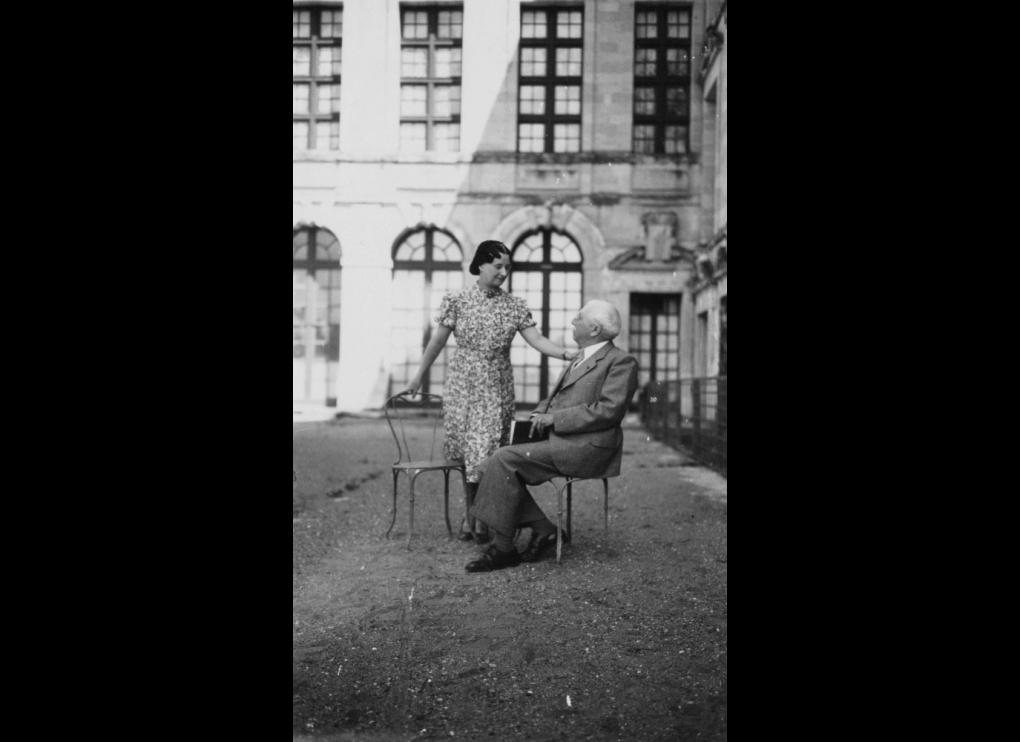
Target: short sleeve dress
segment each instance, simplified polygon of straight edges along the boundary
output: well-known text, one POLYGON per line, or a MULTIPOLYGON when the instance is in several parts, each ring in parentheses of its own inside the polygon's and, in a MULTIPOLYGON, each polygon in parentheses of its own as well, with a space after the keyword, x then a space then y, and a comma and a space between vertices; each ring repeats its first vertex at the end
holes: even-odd
POLYGON ((480 477, 479 464, 508 440, 515 404, 513 375, 510 360, 510 346, 517 332, 536 325, 525 302, 498 289, 483 289, 474 285, 443 297, 437 322, 452 330, 457 342, 456 350, 448 368, 444 391, 445 456, 465 462, 467 481, 476 483, 480 477))

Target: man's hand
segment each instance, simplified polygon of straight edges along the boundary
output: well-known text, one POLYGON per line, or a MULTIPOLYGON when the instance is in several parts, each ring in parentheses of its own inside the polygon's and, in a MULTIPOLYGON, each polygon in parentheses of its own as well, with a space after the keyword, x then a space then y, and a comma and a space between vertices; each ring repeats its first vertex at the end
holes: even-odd
POLYGON ((546 428, 552 429, 554 419, 552 414, 532 412, 530 418, 532 425, 528 438, 533 438, 536 434, 542 434, 546 428))

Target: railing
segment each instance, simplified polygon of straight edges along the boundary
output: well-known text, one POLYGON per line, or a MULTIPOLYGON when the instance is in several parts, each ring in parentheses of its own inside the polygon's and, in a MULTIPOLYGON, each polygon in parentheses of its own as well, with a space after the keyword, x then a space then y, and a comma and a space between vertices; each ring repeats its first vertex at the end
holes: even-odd
POLYGON ((649 381, 638 396, 641 420, 653 437, 675 448, 684 450, 699 462, 714 468, 725 476, 727 467, 727 377, 721 376, 662 382, 649 381))

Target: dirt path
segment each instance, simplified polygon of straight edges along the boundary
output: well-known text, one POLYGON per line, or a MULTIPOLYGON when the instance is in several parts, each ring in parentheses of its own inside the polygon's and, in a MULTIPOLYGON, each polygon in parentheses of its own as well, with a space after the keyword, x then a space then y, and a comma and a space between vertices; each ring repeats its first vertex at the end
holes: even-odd
MULTIPOLYGON (((610 532, 602 530, 601 484, 589 483, 574 488, 574 542, 565 548, 562 565, 552 560, 486 574, 463 572, 478 547, 448 539, 443 516, 441 474, 420 477, 412 549, 406 550, 407 488, 402 480, 393 537, 381 538, 390 522, 392 440, 383 421, 346 419, 338 422, 295 426, 294 604, 293 715, 295 739, 406 740, 423 738, 516 739, 726 740, 726 480, 703 468, 687 466, 680 455, 648 438, 640 428, 627 429, 623 474, 610 482, 610 532)), ((550 516, 555 514, 555 490, 548 484, 535 489, 535 498, 550 516)), ((451 483, 451 522, 456 529, 463 506, 460 485, 451 483)))

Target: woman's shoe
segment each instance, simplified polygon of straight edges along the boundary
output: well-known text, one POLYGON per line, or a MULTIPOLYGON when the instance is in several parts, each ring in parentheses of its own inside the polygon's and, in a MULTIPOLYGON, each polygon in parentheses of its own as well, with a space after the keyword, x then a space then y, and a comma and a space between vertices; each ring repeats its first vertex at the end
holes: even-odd
POLYGON ((464 519, 463 517, 459 527, 459 531, 457 535, 457 540, 465 542, 470 542, 475 540, 475 537, 471 530, 468 529, 466 516, 464 519))

